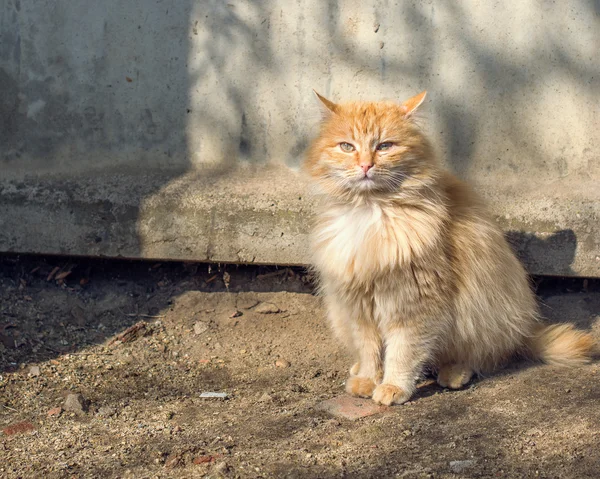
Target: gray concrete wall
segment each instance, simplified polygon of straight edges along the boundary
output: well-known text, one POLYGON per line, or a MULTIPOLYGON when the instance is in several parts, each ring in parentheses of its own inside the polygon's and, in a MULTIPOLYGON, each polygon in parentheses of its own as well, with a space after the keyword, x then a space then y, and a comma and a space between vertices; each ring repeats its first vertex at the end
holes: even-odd
POLYGON ((212 261, 302 264, 307 261, 307 235, 312 209, 305 180, 297 169, 318 115, 312 87, 335 100, 392 98, 401 100, 426 88, 429 92, 424 123, 448 167, 473 183, 486 196, 532 273, 600 275, 600 165, 598 154, 600 143, 600 6, 596 0, 495 2, 463 1, 280 1, 106 0, 56 0, 45 2, 0 0, 0 251, 119 256, 212 261))

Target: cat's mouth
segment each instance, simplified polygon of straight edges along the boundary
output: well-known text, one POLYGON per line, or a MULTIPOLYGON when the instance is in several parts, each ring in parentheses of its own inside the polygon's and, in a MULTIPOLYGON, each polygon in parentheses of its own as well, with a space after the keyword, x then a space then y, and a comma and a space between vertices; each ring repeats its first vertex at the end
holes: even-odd
POLYGON ((368 190, 372 189, 376 186, 376 182, 374 178, 371 176, 365 175, 358 178, 357 179, 356 183, 357 187, 361 190, 368 190))
POLYGON ((365 174, 357 174, 351 182, 346 187, 359 193, 365 192, 386 191, 391 191, 399 189, 403 182, 401 174, 393 174, 383 171, 376 171, 370 170, 365 174))

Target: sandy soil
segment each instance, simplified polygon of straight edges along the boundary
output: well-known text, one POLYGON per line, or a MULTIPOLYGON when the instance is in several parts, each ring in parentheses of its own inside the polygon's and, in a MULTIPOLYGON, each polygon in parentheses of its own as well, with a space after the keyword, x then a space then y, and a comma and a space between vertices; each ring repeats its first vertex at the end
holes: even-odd
MULTIPOLYGON (((410 403, 355 421, 331 416, 318 408, 319 402, 341 395, 349 359, 333 341, 325 325, 320 300, 311 294, 310 279, 299 270, 227 267, 220 270, 203 265, 94 261, 31 257, 1 257, 0 262, 0 430, 0 478, 44 478, 265 477, 273 478, 394 477, 493 477, 580 478, 600 476, 600 388, 597 362, 574 370, 519 363, 491 377, 479 379, 462 391, 451 392, 426 383, 410 403), (227 393, 227 399, 201 398, 203 392, 227 393)), ((544 280, 537 287, 549 319, 573 321, 600 337, 600 282, 589 280, 544 280)))

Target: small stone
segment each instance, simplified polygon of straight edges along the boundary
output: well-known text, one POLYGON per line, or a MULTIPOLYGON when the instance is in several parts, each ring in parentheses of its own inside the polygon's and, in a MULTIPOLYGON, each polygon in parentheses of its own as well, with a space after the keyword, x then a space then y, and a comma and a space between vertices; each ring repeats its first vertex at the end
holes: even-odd
POLYGON ((229 471, 229 467, 227 463, 226 462, 223 462, 216 464, 214 468, 214 472, 218 474, 225 474, 229 471))
POLYGON ((208 324, 201 321, 197 321, 194 325, 194 333, 197 337, 198 336, 207 331, 208 331, 208 324))
POLYGON ((61 415, 63 409, 61 409, 63 408, 59 406, 54 408, 53 408, 48 411, 47 414, 50 417, 57 417, 61 415))
POLYGON ((241 311, 237 310, 230 315, 230 318, 234 318, 242 316, 244 314, 241 311))
POLYGON ((69 393, 66 398, 63 407, 64 410, 78 414, 82 414, 88 411, 88 403, 82 395, 78 393, 69 393))
POLYGON ((403 435, 408 437, 409 436, 412 434, 410 430, 406 429, 408 430, 404 430, 403 433, 403 435))
POLYGON ((35 430, 35 426, 31 422, 25 421, 23 422, 17 423, 6 427, 2 430, 5 435, 9 436, 13 435, 27 432, 35 430))
POLYGON ((200 398, 211 399, 228 399, 229 397, 228 393, 222 392, 204 392, 200 394, 200 398))
POLYGON ((178 467, 180 464, 181 460, 181 456, 177 454, 170 454, 165 461, 165 463, 164 467, 168 469, 172 469, 178 467))
POLYGON ((258 305, 254 310, 256 312, 262 314, 273 314, 281 312, 280 308, 276 305, 272 303, 267 302, 263 302, 258 305))
POLYGON ((116 414, 116 409, 112 407, 108 406, 103 406, 98 409, 97 414, 102 417, 110 417, 116 414))
POLYGON ((275 366, 279 368, 287 368, 291 366, 290 362, 284 359, 279 359, 275 361, 275 366))
POLYGON ((476 464, 476 460, 459 460, 455 461, 450 461, 449 465, 452 472, 459 474, 472 467, 476 464))
POLYGON ((194 334, 196 335, 200 335, 205 332, 209 329, 209 327, 206 323, 199 321, 194 324, 194 334))
POLYGON ((35 377, 40 376, 41 372, 40 371, 40 367, 38 366, 32 366, 30 369, 28 374, 33 377, 35 377))
POLYGON ((270 402, 274 399, 269 394, 265 393, 258 399, 258 403, 259 402, 263 403, 270 402))

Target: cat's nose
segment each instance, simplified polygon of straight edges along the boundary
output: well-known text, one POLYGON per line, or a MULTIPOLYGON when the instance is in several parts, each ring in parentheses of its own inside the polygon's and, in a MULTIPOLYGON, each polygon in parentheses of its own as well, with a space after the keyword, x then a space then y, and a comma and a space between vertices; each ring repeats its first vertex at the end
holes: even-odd
POLYGON ((360 164, 360 166, 364 173, 366 175, 368 172, 374 165, 369 163, 363 163, 365 164, 360 164))

